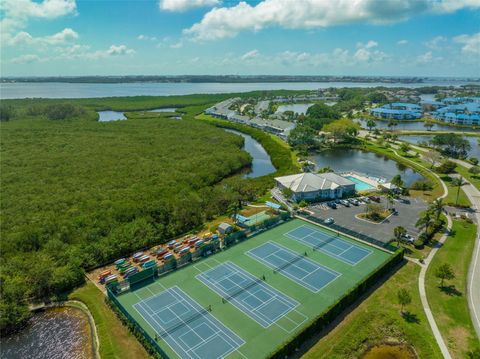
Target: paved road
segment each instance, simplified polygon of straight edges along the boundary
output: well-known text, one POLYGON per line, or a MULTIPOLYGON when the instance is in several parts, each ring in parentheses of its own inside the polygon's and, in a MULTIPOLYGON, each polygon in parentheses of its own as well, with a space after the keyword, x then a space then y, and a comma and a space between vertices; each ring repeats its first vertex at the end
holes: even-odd
POLYGON ((467 284, 467 293, 470 312, 473 323, 478 336, 480 339, 480 212, 479 214, 480 206, 480 192, 477 188, 470 184, 462 186, 465 193, 474 207, 477 225, 477 237, 468 275, 467 284))

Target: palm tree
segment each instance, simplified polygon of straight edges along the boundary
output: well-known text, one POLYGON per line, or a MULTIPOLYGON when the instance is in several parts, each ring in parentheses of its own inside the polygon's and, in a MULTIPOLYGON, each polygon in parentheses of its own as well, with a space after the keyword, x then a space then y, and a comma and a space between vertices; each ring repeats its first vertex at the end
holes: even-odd
POLYGON ((417 221, 415 225, 416 227, 421 229, 425 229, 425 232, 428 234, 430 227, 433 223, 432 213, 428 210, 423 213, 423 214, 417 221))
POLYGON ((387 209, 388 209, 392 208, 394 199, 395 198, 392 192, 390 191, 388 192, 387 192, 385 196, 387 201, 388 206, 387 209))
POLYGON ((400 241, 403 235, 404 236, 407 232, 405 228, 401 226, 398 226, 394 228, 394 237, 395 237, 397 241, 397 245, 399 248, 400 244, 400 241))
POLYGON ((434 215, 437 222, 439 221, 444 206, 443 199, 436 199, 430 206, 430 208, 429 208, 434 215))
POLYGON ((459 195, 461 186, 465 185, 466 183, 463 179, 462 177, 456 177, 454 178, 453 178, 451 183, 453 187, 457 187, 457 191, 455 204, 457 205, 458 203, 459 195))

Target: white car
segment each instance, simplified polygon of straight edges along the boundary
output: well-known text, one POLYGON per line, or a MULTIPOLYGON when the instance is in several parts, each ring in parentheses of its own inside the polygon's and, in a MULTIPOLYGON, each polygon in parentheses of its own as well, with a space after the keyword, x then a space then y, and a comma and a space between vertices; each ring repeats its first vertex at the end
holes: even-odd
POLYGON ((409 243, 412 243, 416 240, 409 234, 408 233, 404 234, 401 238, 403 238, 401 239, 409 243))
POLYGON ((334 223, 336 221, 332 218, 330 217, 324 220, 324 224, 325 224, 329 225, 334 223))

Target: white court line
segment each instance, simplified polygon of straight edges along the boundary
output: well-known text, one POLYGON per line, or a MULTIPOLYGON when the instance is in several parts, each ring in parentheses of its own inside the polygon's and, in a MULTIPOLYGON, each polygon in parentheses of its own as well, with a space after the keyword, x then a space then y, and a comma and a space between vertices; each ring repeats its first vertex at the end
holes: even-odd
POLYGON ((296 312, 304 318, 301 322, 298 323, 292 319, 288 317, 285 318, 297 325, 292 329, 290 330, 286 329, 279 324, 277 322, 276 325, 288 333, 292 333, 294 331, 304 323, 308 320, 308 318, 307 316, 296 309, 294 311, 296 312))
MULTIPOLYGON (((224 289, 219 286, 219 282, 234 275, 238 275, 243 278, 247 279, 251 282, 252 278, 257 279, 252 275, 231 262, 227 261, 219 265, 219 266, 223 265, 230 269, 230 274, 217 279, 216 278, 214 283, 208 276, 208 271, 195 277, 205 284, 211 285, 216 293, 223 297, 228 297, 230 296, 224 289)), ((267 318, 264 314, 256 312, 256 309, 249 309, 252 307, 241 301, 234 298, 230 298, 230 299, 238 309, 251 318, 263 327, 267 328, 275 322, 270 322, 272 318, 267 318), (267 325, 262 324, 259 320, 265 321, 267 325)), ((297 307, 299 303, 291 298, 262 282, 256 283, 268 294, 273 298, 274 298, 286 305, 289 310, 282 315, 285 315, 293 309, 297 307)), ((234 282, 235 286, 243 290, 238 284, 234 282)), ((218 268, 218 266, 211 269, 214 270, 218 268)), ((281 319, 280 315, 276 320, 281 319)))
MULTIPOLYGON (((320 264, 306 257, 303 257, 298 260, 307 262, 316 268, 314 272, 308 272, 305 276, 301 278, 296 276, 289 272, 282 270, 277 272, 297 284, 315 293, 317 293, 321 290, 340 277, 342 274, 320 264), (307 276, 311 275, 320 269, 334 276, 334 278, 323 285, 322 287, 318 288, 302 280, 307 276)), ((296 252, 292 251, 288 248, 275 242, 269 241, 267 242, 244 253, 252 257, 261 263, 275 270, 276 267, 271 263, 268 262, 264 259, 271 256, 271 254, 267 255, 265 258, 261 257, 251 251, 263 246, 268 243, 276 247, 276 250, 272 254, 276 255, 277 253, 282 251, 287 253, 291 255, 298 255, 296 252)), ((284 258, 276 256, 281 259, 287 264, 288 260, 284 258)), ((303 269, 295 264, 291 265, 301 269, 305 272, 303 269)))

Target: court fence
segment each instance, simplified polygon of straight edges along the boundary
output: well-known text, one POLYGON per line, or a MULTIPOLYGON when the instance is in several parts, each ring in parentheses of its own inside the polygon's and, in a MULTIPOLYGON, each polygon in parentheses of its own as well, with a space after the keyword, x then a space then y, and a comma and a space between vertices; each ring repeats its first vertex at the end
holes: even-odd
POLYGON ((299 346, 306 341, 329 325, 347 308, 351 305, 381 279, 401 263, 403 262, 404 250, 399 249, 381 266, 360 282, 353 288, 325 311, 310 322, 305 329, 276 351, 270 355, 269 359, 283 359, 296 352, 299 346))
MULTIPOLYGON (((357 232, 345 227, 339 225, 335 223, 328 225, 328 228, 334 231, 340 232, 345 234, 362 240, 372 244, 379 247, 383 248, 391 252, 396 252, 397 248, 389 243, 383 242, 364 234, 357 232)), ((296 216, 301 219, 305 219, 319 224, 324 225, 324 220, 318 217, 308 214, 300 214, 302 215, 297 214, 296 216)))
POLYGON ((115 312, 122 322, 136 337, 139 341, 145 348, 149 354, 156 358, 161 359, 169 359, 169 357, 163 350, 160 346, 142 327, 128 312, 121 304, 118 300, 115 293, 113 293, 110 287, 107 287, 107 292, 108 298, 106 299, 107 303, 113 310, 115 312))

